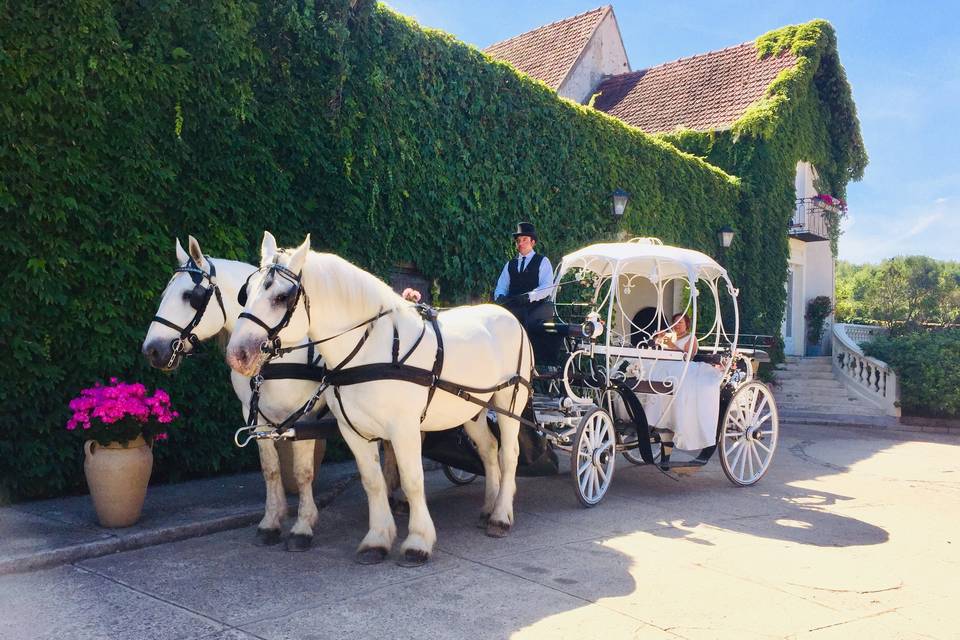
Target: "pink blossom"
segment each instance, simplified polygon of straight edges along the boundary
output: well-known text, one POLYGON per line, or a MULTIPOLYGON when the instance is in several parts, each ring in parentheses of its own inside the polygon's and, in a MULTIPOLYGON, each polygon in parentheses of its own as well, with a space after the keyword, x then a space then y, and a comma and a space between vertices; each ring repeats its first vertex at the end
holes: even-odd
POLYGON ((85 430, 95 428, 99 431, 112 429, 111 425, 124 421, 129 425, 131 421, 147 426, 153 418, 159 424, 170 424, 180 415, 171 409, 169 396, 165 390, 157 389, 151 397, 147 389, 142 383, 125 383, 114 377, 110 377, 110 385, 104 385, 98 382, 93 387, 81 390, 80 395, 70 401, 68 405, 72 414, 66 425, 66 430, 75 431, 79 425, 85 430))

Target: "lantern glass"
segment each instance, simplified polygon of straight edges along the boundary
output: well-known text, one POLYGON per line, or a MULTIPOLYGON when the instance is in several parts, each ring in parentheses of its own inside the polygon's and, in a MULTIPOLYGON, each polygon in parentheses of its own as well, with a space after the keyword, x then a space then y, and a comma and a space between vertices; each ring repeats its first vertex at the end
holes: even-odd
POLYGON ((622 189, 618 188, 611 194, 612 202, 612 207, 611 211, 613 216, 616 218, 620 218, 623 214, 629 200, 630 194, 622 189))
POLYGON ((735 233, 733 229, 728 226, 725 226, 718 231, 718 237, 720 244, 722 248, 727 249, 731 246, 735 233))

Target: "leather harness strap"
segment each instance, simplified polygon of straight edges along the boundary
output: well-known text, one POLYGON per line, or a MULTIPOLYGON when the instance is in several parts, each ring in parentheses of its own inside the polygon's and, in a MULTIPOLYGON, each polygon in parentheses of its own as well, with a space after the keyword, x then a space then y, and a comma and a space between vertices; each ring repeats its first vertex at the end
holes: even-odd
POLYGON ((428 387, 428 398, 421 415, 422 424, 436 390, 442 390, 481 407, 520 421, 524 425, 536 428, 535 423, 515 413, 519 386, 523 385, 532 393, 532 385, 521 374, 524 341, 522 335, 518 354, 517 373, 508 380, 492 387, 472 387, 440 379, 443 363, 443 342, 435 310, 425 305, 416 305, 424 319, 429 320, 437 338, 438 345, 432 370, 403 364, 420 344, 426 329, 425 321, 419 337, 404 357, 399 359, 399 337, 395 323, 393 329, 394 334, 391 363, 372 363, 347 368, 343 366, 358 352, 367 334, 348 357, 334 369, 327 372, 325 383, 332 387, 342 414, 349 427, 361 437, 369 441, 380 440, 365 436, 358 431, 348 417, 339 392, 339 387, 385 380, 398 380, 428 387), (478 398, 474 394, 494 393, 510 386, 514 387, 510 410, 505 410, 478 398))

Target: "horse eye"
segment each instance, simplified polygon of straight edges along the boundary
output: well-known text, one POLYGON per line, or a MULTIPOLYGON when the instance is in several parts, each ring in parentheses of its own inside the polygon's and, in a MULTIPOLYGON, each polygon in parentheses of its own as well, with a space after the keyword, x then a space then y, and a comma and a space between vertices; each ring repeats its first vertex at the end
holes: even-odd
POLYGON ((274 301, 276 305, 286 305, 289 299, 289 294, 285 293, 280 293, 275 297, 274 301))
POLYGON ((188 291, 184 291, 183 295, 182 293, 182 298, 184 302, 190 302, 191 297, 191 293, 188 289, 188 291))

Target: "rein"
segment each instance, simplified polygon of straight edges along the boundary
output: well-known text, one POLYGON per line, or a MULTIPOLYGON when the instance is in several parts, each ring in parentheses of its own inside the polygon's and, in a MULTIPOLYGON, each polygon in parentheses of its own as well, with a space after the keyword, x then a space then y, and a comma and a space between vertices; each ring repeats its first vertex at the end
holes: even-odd
POLYGON ((202 270, 193 259, 189 258, 185 264, 175 269, 175 273, 181 272, 189 274, 195 286, 190 293, 190 306, 196 310, 194 316, 188 324, 182 327, 158 315, 153 317, 153 321, 171 328, 179 332, 179 336, 171 341, 171 356, 165 367, 172 368, 181 358, 195 354, 202 341, 193 331, 201 321, 211 297, 215 295, 225 323, 227 318, 220 290, 215 281, 216 273, 215 265, 210 258, 205 258, 210 267, 209 273, 202 270), (207 280, 210 286, 206 288, 202 286, 203 280, 207 280), (190 351, 186 351, 187 342, 191 345, 190 351))

